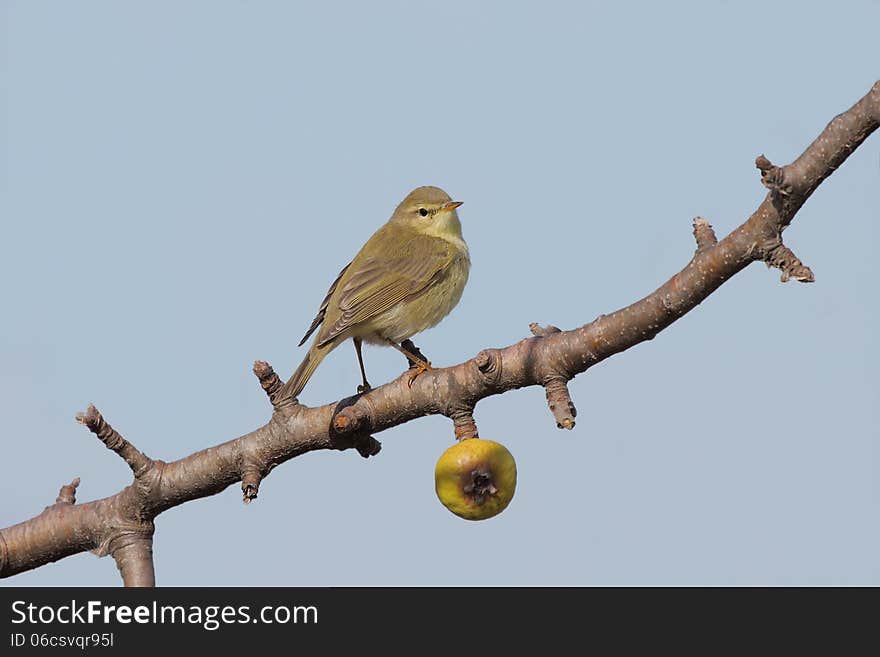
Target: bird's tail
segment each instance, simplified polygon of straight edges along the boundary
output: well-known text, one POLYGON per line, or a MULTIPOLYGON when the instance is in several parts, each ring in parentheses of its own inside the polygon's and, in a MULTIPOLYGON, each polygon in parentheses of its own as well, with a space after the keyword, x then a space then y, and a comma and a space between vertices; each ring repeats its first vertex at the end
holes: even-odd
POLYGON ((283 387, 281 393, 281 398, 295 398, 300 394, 317 367, 332 347, 323 349, 313 346, 309 350, 301 364, 283 387))

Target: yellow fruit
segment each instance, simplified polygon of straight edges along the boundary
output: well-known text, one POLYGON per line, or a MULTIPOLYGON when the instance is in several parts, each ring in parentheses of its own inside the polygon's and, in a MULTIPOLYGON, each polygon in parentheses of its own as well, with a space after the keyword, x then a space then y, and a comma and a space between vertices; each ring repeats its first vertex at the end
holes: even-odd
POLYGON ((469 520, 482 520, 495 516, 505 509, 513 497, 516 484, 516 463, 510 452, 502 444, 489 440, 473 438, 463 440, 447 449, 438 460, 435 469, 435 489, 440 500, 452 513, 469 520))

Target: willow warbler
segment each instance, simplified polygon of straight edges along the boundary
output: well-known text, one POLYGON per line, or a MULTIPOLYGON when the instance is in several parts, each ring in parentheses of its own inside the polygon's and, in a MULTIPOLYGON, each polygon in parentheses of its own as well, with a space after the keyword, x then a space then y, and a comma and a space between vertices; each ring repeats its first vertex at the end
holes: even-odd
POLYGON ((303 361, 283 388, 283 397, 298 397, 324 356, 350 337, 354 342, 363 381, 362 390, 369 390, 361 353, 362 342, 393 346, 417 366, 409 382, 431 365, 399 343, 440 322, 456 305, 460 299, 469 274, 470 262, 468 248, 463 238, 457 209, 461 204, 437 187, 425 186, 415 189, 399 204, 388 222, 376 231, 331 285, 300 346, 320 327, 303 361))

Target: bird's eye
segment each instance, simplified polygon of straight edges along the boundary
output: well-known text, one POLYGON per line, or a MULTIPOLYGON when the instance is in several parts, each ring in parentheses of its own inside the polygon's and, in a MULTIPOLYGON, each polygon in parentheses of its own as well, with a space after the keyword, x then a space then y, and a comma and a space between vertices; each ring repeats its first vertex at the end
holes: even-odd
POLYGON ((419 210, 419 214, 423 217, 425 217, 428 215, 428 211, 424 208, 420 208, 419 210))

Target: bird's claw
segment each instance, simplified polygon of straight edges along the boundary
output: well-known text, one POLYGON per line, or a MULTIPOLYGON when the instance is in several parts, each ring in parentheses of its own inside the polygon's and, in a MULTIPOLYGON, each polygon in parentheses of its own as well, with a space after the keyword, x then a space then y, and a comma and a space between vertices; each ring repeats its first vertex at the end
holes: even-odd
POLYGON ((372 391, 372 386, 368 383, 364 383, 366 384, 361 384, 357 386, 357 392, 358 394, 362 394, 372 391))
POLYGON ((426 362, 418 362, 413 364, 410 369, 408 377, 408 387, 411 388, 416 378, 422 374, 433 369, 430 362, 424 361, 426 362))

